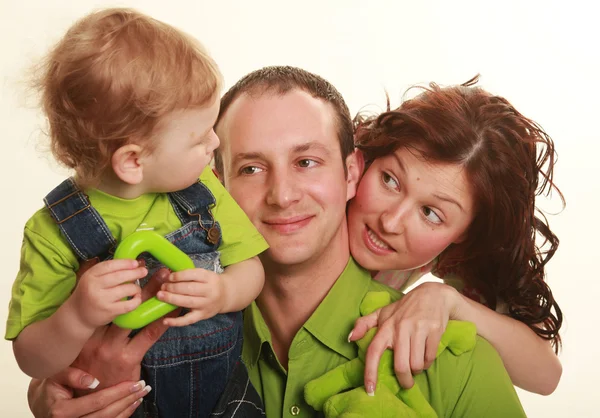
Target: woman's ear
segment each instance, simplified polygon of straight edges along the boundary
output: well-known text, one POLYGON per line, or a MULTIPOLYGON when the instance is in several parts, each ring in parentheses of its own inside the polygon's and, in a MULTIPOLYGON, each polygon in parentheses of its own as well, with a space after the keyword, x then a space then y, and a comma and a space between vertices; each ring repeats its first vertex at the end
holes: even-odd
POLYGON ((111 161, 112 167, 114 172, 119 179, 124 182, 131 185, 138 185, 143 179, 143 167, 141 159, 142 148, 136 144, 127 144, 117 149, 113 154, 111 161))
POLYGON ((357 187, 364 170, 365 163, 364 162, 364 157, 361 150, 355 149, 355 151, 349 155, 346 159, 347 179, 347 201, 353 198, 356 194, 357 187))

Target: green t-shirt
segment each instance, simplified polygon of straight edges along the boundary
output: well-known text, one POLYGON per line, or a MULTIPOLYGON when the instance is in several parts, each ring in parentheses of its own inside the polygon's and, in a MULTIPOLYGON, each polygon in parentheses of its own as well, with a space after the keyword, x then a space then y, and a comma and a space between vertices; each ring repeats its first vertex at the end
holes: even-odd
MULTIPOLYGON (((52 315, 71 293, 75 285, 76 273, 79 268, 79 261, 46 207, 42 208, 33 215, 25 225, 24 236, 21 252, 20 270, 13 285, 5 338, 14 339, 27 325, 44 319, 52 315)), ((117 242, 137 230, 152 229, 163 236, 182 227, 181 222, 174 211, 167 194, 160 193, 146 194, 134 199, 122 199, 102 192, 96 189, 85 190, 91 203, 103 218, 117 242)), ((208 187, 216 199, 216 204, 211 210, 222 229, 222 241, 219 247, 221 263, 224 267, 254 257, 268 248, 267 243, 213 173, 210 167, 206 167, 200 177, 201 182, 208 187)))
MULTIPOLYGON (((357 357, 356 343, 347 343, 347 337, 360 313, 359 306, 366 293, 370 291, 384 290, 390 292, 394 301, 400 297, 399 292, 372 280, 368 272, 350 259, 344 271, 325 298, 294 338, 289 351, 288 370, 284 369, 277 360, 272 346, 271 335, 256 303, 245 309, 243 359, 248 368, 250 378, 264 402, 267 416, 273 418, 293 416, 302 417, 312 417, 316 412, 304 402, 303 393, 305 384, 339 365, 357 357)), ((478 337, 475 349, 460 356, 453 356, 448 350, 444 351, 429 370, 415 377, 416 382, 440 417, 525 417, 512 383, 498 354, 487 341, 478 337)))

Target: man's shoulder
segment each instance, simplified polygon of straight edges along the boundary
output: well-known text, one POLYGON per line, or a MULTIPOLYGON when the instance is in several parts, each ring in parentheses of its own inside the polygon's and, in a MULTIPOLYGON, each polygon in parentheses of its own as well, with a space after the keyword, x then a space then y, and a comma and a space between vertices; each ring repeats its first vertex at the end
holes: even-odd
POLYGON ((443 351, 430 368, 414 378, 436 411, 453 411, 451 417, 483 416, 490 417, 518 417, 525 416, 514 387, 498 353, 488 341, 478 335, 473 349, 457 355, 448 350, 443 351))
POLYGON ((401 298, 402 297, 402 293, 397 290, 390 287, 382 283, 378 282, 374 280, 370 280, 369 287, 369 291, 384 291, 390 294, 391 296, 393 301, 395 301, 401 298))

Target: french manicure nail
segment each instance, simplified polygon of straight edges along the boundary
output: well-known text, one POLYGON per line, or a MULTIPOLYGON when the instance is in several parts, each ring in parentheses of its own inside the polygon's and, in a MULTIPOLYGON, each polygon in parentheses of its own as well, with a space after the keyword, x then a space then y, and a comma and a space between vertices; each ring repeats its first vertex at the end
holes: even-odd
POLYGON ((143 380, 141 380, 135 384, 131 387, 130 392, 133 393, 137 392, 145 387, 145 381, 143 380))
POLYGON ((374 397, 374 384, 372 383, 367 383, 366 388, 367 395, 372 397, 373 395, 374 397))
POLYGON ((82 382, 87 388, 91 389, 95 389, 99 385, 99 381, 97 379, 90 375, 86 375, 82 378, 82 382))
POLYGON ((142 389, 148 393, 152 390, 152 387, 149 385, 148 385, 142 389))
POLYGON ((351 341, 351 338, 353 334, 353 331, 351 331, 348 336, 348 343, 352 342, 351 341))

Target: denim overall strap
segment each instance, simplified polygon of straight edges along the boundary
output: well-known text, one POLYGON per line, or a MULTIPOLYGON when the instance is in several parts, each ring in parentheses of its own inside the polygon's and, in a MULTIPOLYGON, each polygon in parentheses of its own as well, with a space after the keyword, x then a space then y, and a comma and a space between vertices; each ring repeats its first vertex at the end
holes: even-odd
POLYGON ((101 216, 92 206, 87 195, 81 191, 72 178, 68 178, 53 190, 43 199, 46 206, 73 250, 82 261, 97 257, 105 259, 117 243, 101 216))
POLYGON ((209 188, 199 181, 185 189, 175 192, 168 193, 170 201, 175 212, 183 225, 185 225, 193 221, 198 221, 200 225, 208 231, 211 227, 215 227, 219 232, 218 241, 215 242, 215 250, 220 244, 221 240, 220 227, 218 223, 214 218, 211 212, 210 208, 215 204, 216 200, 209 188))

